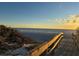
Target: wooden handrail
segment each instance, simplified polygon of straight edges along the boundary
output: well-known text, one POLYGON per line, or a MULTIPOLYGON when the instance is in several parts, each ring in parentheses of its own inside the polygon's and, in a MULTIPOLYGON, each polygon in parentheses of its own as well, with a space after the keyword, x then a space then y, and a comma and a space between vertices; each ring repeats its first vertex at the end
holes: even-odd
POLYGON ((61 32, 61 33, 55 36, 55 37, 48 41, 41 44, 32 50, 30 51, 30 55, 33 56, 38 56, 42 54, 47 48, 48 50, 49 45, 50 46, 58 40, 63 34, 63 32, 61 32))

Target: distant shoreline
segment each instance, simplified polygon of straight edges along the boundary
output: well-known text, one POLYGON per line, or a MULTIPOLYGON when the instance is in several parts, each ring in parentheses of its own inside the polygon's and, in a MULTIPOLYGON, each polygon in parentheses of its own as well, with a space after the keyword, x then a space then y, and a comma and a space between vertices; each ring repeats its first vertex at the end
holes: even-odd
POLYGON ((34 29, 41 30, 77 30, 75 29, 54 29, 42 28, 13 28, 16 29, 31 29, 36 30, 34 29))

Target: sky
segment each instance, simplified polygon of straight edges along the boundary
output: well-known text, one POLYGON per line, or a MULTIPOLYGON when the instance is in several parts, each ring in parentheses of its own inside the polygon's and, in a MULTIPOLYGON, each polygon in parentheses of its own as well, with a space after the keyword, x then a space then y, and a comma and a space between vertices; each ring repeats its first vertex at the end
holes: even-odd
MULTIPOLYGON (((13 27, 28 28, 58 28, 62 29, 60 28, 66 28, 63 26, 69 27, 67 28, 74 27, 72 26, 75 24, 71 22, 67 23, 68 20, 72 21, 72 19, 70 19, 71 15, 75 17, 74 15, 78 15, 79 13, 79 3, 77 2, 0 2, 0 24, 2 24, 13 27), (69 23, 70 25, 68 25, 69 23), (72 23, 73 25, 71 25, 72 23)), ((77 23, 78 25, 78 22, 77 23)))

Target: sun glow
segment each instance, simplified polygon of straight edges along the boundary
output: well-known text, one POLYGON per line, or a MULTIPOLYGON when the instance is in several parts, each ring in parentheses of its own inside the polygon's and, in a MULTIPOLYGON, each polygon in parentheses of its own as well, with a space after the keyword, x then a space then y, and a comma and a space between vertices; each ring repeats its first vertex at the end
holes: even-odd
MULTIPOLYGON (((62 23, 62 24, 59 24, 59 21, 56 20, 56 22, 58 22, 58 24, 55 25, 52 25, 52 24, 51 25, 48 25, 48 24, 20 24, 18 25, 18 24, 14 25, 13 27, 16 27, 16 28, 47 28, 47 29, 71 29, 71 30, 75 30, 79 26, 79 15, 71 15, 65 20, 65 22, 61 21, 60 23, 62 23), (63 22, 63 23, 62 23, 63 22)), ((53 21, 50 21, 53 22, 53 21)))

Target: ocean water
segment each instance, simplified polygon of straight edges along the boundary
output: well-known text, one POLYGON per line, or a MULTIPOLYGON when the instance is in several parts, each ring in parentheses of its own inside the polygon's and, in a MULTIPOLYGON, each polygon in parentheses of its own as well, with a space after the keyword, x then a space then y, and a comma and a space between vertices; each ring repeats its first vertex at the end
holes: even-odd
POLYGON ((17 30, 21 33, 22 33, 23 36, 29 37, 34 40, 39 42, 43 42, 49 40, 58 34, 62 32, 64 32, 64 37, 66 38, 70 38, 73 32, 76 32, 72 30, 67 30, 55 29, 38 29, 26 28, 17 28, 17 30))

